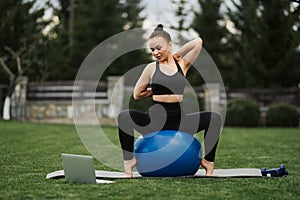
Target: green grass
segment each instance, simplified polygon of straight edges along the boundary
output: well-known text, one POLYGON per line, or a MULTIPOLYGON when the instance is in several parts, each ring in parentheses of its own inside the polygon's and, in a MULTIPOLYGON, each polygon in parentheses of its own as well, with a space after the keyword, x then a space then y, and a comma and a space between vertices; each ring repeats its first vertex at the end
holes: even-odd
MULTIPOLYGON (((0 121, 0 194, 0 199, 109 199, 300 199, 300 129, 294 128, 289 129, 277 128, 225 128, 222 133, 216 159, 216 168, 232 168, 251 167, 260 168, 264 167, 269 168, 279 167, 282 162, 289 171, 289 176, 281 178, 220 178, 216 179, 170 178, 150 179, 152 178, 117 180, 112 184, 104 184, 92 185, 68 183, 64 179, 50 180, 45 179, 46 173, 62 169, 60 154, 63 152, 89 155, 90 153, 85 149, 78 136, 74 126, 66 125, 55 125, 0 121)), ((105 131, 113 141, 117 142, 117 129, 112 127, 106 127, 105 131)), ((97 169, 109 169, 98 161, 94 160, 97 169)), ((197 137, 202 141, 203 132, 197 137)))

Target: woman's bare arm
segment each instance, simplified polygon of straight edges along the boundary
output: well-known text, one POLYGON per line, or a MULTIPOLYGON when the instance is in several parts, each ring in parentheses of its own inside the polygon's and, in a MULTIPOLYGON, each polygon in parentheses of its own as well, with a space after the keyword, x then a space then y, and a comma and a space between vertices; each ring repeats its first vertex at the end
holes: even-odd
POLYGON ((185 66, 182 66, 184 71, 186 72, 190 67, 199 55, 202 48, 202 39, 199 37, 187 43, 181 47, 178 51, 173 54, 173 56, 178 62, 181 58, 183 62, 183 64, 185 66))
POLYGON ((152 90, 149 88, 148 87, 151 81, 151 77, 153 73, 153 63, 150 63, 150 64, 146 66, 140 77, 135 86, 133 95, 134 99, 137 99, 146 98, 150 96, 152 96, 152 90))

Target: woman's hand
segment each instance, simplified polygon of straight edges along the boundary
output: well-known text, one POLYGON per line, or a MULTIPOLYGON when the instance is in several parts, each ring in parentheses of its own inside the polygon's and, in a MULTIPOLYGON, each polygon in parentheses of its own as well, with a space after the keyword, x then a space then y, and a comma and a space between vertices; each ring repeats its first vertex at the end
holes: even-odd
POLYGON ((183 60, 184 66, 184 71, 187 71, 199 55, 202 48, 202 44, 203 42, 201 38, 199 37, 187 43, 181 47, 178 51, 173 54, 173 58, 176 60, 176 59, 180 58, 183 60))
POLYGON ((136 100, 144 98, 151 97, 153 94, 151 88, 145 88, 147 89, 141 88, 137 88, 134 90, 133 97, 135 100, 136 100))
POLYGON ((180 58, 180 56, 179 55, 175 53, 175 54, 172 55, 175 61, 178 62, 179 62, 180 58))

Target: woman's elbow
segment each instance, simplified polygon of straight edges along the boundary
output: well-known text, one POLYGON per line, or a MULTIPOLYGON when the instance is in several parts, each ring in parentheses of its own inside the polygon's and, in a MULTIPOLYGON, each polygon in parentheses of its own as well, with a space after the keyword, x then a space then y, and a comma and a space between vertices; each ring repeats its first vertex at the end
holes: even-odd
POLYGON ((146 98, 150 96, 152 96, 152 91, 148 89, 144 91, 138 91, 133 93, 133 97, 135 101, 136 100, 146 98))
POLYGON ((197 43, 201 48, 203 44, 203 41, 199 36, 196 40, 197 43))
POLYGON ((134 100, 138 100, 142 98, 143 98, 143 93, 136 91, 133 93, 133 98, 134 100))
POLYGON ((137 94, 135 92, 133 95, 133 99, 136 100, 140 99, 139 98, 137 94))

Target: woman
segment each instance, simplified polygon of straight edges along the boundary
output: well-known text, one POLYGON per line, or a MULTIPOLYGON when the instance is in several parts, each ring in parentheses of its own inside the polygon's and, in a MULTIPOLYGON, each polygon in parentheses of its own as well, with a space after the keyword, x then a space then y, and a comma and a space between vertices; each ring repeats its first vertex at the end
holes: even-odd
POLYGON ((127 177, 132 177, 132 171, 137 162, 136 158, 133 156, 134 136, 134 129, 140 133, 145 134, 162 130, 178 130, 192 134, 205 130, 204 136, 205 156, 201 163, 202 167, 206 170, 206 175, 211 176, 213 172, 215 155, 216 150, 221 127, 221 118, 218 113, 210 112, 200 112, 189 114, 182 113, 181 108, 181 103, 183 99, 183 93, 186 81, 185 77, 189 69, 198 56, 202 48, 202 40, 199 38, 189 42, 183 46, 174 54, 171 53, 172 45, 171 36, 164 30, 161 24, 155 28, 154 32, 150 35, 149 44, 152 54, 158 61, 151 63, 146 66, 135 86, 133 95, 134 99, 146 98, 152 96, 153 104, 146 113, 134 110, 126 110, 121 112, 118 117, 119 133, 119 137, 121 145, 123 151, 124 165, 125 172, 127 177), (147 87, 151 84, 151 88, 147 87))

